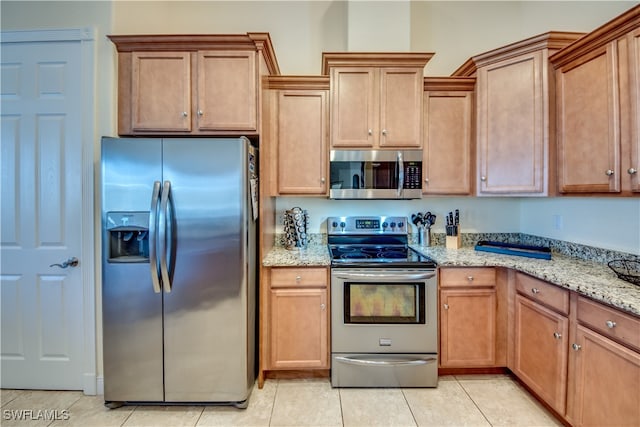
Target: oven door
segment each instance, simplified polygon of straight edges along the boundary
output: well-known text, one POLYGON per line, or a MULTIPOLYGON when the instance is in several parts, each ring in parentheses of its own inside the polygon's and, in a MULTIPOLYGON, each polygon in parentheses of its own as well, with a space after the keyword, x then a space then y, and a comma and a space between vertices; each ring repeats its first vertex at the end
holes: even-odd
POLYGON ((437 353, 437 288, 436 271, 432 269, 394 269, 374 268, 352 269, 333 268, 331 273, 332 353, 437 353))

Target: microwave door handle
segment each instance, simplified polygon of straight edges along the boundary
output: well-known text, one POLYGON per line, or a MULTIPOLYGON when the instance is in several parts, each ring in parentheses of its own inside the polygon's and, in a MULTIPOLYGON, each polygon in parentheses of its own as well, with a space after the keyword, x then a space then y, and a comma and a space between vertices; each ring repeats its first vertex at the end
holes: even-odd
POLYGON ((335 277, 339 279, 348 280, 366 279, 397 280, 424 280, 429 279, 435 277, 435 272, 428 272, 430 273, 408 274, 396 274, 374 273, 338 273, 335 277))
POLYGON ((403 155, 401 151, 397 151, 397 162, 399 170, 398 171, 398 179, 397 198, 401 197, 402 192, 404 185, 404 168, 403 155))
POLYGON ((171 285, 167 259, 168 259, 167 231, 171 224, 168 222, 168 209, 171 187, 171 181, 165 181, 163 187, 161 198, 159 220, 159 244, 160 268, 162 280, 162 286, 165 292, 167 293, 171 292, 171 285))
POLYGON ((161 184, 159 181, 155 181, 153 186, 149 219, 149 257, 150 271, 154 293, 161 293, 158 267, 157 250, 157 236, 158 212, 161 184))

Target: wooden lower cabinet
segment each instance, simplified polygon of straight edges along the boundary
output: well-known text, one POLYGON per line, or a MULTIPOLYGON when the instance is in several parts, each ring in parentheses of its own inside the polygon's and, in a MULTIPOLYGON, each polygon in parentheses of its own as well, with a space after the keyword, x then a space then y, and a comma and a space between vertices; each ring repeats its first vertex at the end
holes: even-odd
POLYGON ((440 364, 442 368, 468 367, 494 367, 496 362, 496 289, 441 289, 440 294, 440 364))
POLYGON ((577 325, 576 342, 572 345, 571 356, 575 365, 573 376, 569 378, 570 384, 569 401, 570 405, 568 416, 574 426, 640 426, 640 354, 629 349, 583 326, 577 325))
POLYGON ((259 386, 264 379, 264 371, 323 369, 329 369, 329 314, 328 291, 328 269, 323 267, 316 268, 306 267, 274 267, 265 275, 268 280, 267 289, 262 290, 261 317, 262 321, 260 343, 261 353, 259 386))
POLYGON ((270 325, 271 329, 270 352, 270 364, 272 369, 328 368, 327 293, 326 289, 271 289, 271 298, 270 325))
POLYGON ((541 398, 560 414, 564 414, 566 402, 567 364, 569 319, 521 295, 516 295, 515 307, 514 344, 515 348, 514 355, 513 372, 523 381, 541 398))

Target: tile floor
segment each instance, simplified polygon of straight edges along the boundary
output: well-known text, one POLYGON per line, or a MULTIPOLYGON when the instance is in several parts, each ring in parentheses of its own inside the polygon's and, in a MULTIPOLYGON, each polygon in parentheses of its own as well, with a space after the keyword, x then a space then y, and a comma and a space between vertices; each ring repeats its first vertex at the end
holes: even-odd
POLYGON ((131 426, 331 426, 433 426, 561 426, 551 415, 509 375, 484 375, 479 376, 455 376, 440 377, 438 388, 408 389, 333 389, 327 379, 299 380, 268 380, 262 390, 254 387, 247 410, 216 406, 127 406, 113 410, 105 409, 102 396, 86 396, 79 392, 35 391, 29 390, 1 390, 0 399, 2 411, 1 426, 54 426, 58 427, 131 426), (39 410, 55 411, 58 420, 47 420, 39 410), (14 414, 26 414, 29 420, 16 420, 14 414))

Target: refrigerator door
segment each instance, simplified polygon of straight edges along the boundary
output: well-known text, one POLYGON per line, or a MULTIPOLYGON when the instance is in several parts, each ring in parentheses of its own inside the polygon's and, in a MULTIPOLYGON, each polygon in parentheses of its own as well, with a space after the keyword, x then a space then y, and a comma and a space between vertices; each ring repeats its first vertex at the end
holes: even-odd
MULTIPOLYGON (((102 240, 103 244, 102 285, 104 391, 105 401, 163 401, 163 374, 162 293, 155 293, 150 270, 149 257, 111 257, 113 241, 118 235, 111 236, 112 230, 124 229, 119 238, 126 244, 140 245, 147 236, 143 231, 136 231, 129 235, 126 230, 138 228, 145 223, 139 219, 149 217, 154 181, 161 180, 161 139, 132 139, 102 138, 102 240)), ((146 253, 144 249, 138 255, 146 253)), ((126 250, 120 249, 127 256, 126 250)))
POLYGON ((249 142, 245 139, 163 139, 163 181, 170 184, 169 212, 164 213, 170 226, 167 231, 168 265, 171 288, 164 284, 165 401, 170 402, 237 402, 246 400, 253 381, 253 342, 254 338, 253 325, 248 324, 248 305, 252 303, 248 298, 249 288, 247 245, 254 238, 249 236, 247 196, 248 183, 247 160, 249 142))

